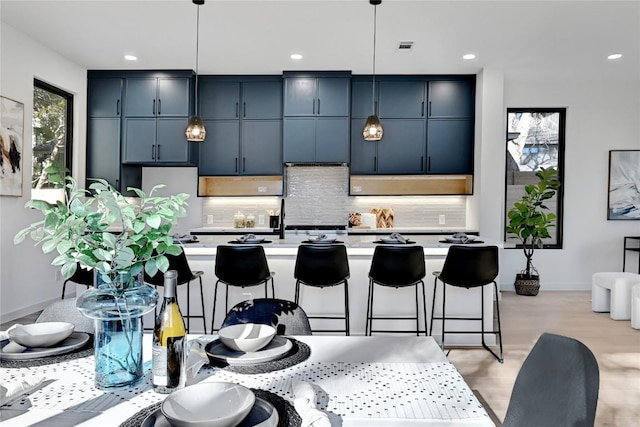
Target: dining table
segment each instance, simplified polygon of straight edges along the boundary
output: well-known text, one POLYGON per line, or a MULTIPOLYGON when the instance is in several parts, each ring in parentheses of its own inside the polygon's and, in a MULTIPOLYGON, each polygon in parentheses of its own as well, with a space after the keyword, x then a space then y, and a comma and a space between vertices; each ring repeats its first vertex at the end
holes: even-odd
MULTIPOLYGON (((376 427, 381 426, 467 426, 488 427, 495 426, 487 412, 453 364, 449 362, 435 340, 429 336, 390 335, 360 336, 309 335, 283 337, 293 342, 295 352, 286 358, 268 363, 237 365, 223 363, 205 364, 188 376, 187 387, 199 382, 220 381, 236 383, 278 398, 291 408, 294 400, 292 385, 293 381, 303 381, 311 384, 316 392, 316 407, 328 415, 332 426, 376 427)), ((123 390, 103 391, 94 387, 93 358, 91 352, 78 353, 78 357, 59 358, 49 364, 44 358, 33 364, 0 364, 0 384, 39 378, 45 379, 37 389, 8 404, 0 403, 0 425, 5 426, 140 426, 168 395, 154 393, 151 382, 151 334, 144 334, 145 378, 137 385, 123 390)), ((218 339, 214 335, 188 335, 189 340, 205 343, 218 339)), ((288 425, 300 425, 298 421, 288 425)))

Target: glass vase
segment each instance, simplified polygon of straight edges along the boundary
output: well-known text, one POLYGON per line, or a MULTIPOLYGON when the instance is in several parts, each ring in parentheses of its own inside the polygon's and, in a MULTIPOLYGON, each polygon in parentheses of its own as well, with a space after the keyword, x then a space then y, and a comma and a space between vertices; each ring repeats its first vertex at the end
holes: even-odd
POLYGON ((144 378, 142 341, 143 335, 142 317, 154 309, 158 298, 158 293, 153 286, 144 284, 142 274, 132 277, 126 274, 120 274, 110 283, 105 283, 98 274, 94 281, 95 286, 82 294, 77 301, 77 307, 82 314, 94 320, 95 327, 94 348, 95 370, 95 387, 106 391, 129 388, 139 383, 144 378))

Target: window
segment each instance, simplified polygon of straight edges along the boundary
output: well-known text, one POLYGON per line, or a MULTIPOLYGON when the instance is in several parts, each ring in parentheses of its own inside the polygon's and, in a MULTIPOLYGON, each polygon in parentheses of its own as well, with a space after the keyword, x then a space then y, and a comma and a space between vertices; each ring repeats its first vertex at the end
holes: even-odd
MULTIPOLYGON (((508 222, 507 212, 513 207, 514 203, 521 198, 524 193, 525 185, 537 183, 535 172, 541 168, 555 168, 558 172, 558 177, 561 184, 556 196, 544 202, 550 211, 557 215, 556 226, 549 229, 551 238, 544 240, 543 248, 562 248, 562 223, 564 160, 566 108, 508 108, 507 113, 507 127, 505 221, 508 222)), ((509 236, 505 234, 505 241, 515 243, 520 242, 513 236, 509 236)))
POLYGON ((47 179, 44 169, 55 161, 71 170, 73 115, 73 95, 44 82, 34 79, 33 111, 32 124, 32 152, 33 162, 31 183, 32 193, 32 198, 54 201, 62 199, 62 196, 47 179))

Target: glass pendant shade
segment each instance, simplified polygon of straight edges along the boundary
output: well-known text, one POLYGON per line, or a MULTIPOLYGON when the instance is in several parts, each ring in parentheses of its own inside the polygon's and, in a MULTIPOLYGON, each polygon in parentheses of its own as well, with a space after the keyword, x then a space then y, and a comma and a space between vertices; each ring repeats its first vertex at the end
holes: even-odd
POLYGON ((188 141, 197 142, 201 142, 205 140, 206 136, 206 130, 203 122, 200 116, 195 115, 190 117, 188 125, 185 132, 186 137, 188 141))
POLYGON ((376 115, 370 115, 368 117, 363 130, 363 136, 364 140, 369 141, 378 141, 382 139, 383 133, 383 129, 379 119, 376 115))

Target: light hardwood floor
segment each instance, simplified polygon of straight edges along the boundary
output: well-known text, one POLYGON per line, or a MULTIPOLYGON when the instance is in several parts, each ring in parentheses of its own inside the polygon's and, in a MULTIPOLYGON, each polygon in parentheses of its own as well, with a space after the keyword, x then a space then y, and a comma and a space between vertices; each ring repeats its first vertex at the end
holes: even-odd
POLYGON ((504 417, 514 381, 524 360, 540 335, 547 332, 568 336, 579 340, 589 347, 597 359, 600 372, 600 384, 598 405, 596 415, 596 426, 635 427, 640 425, 640 330, 631 329, 629 321, 612 321, 607 313, 595 313, 591 311, 591 292, 572 292, 541 291, 536 297, 520 296, 512 292, 503 292, 500 306, 503 334, 504 364, 499 363, 484 349, 452 349, 447 356, 472 388, 482 396, 501 421, 504 417))
MULTIPOLYGON (((537 297, 518 296, 512 292, 503 292, 500 303, 505 363, 500 365, 485 349, 451 349, 447 356, 469 384, 491 408, 500 420, 504 418, 514 381, 524 360, 540 335, 545 332, 555 333, 575 338, 587 345, 596 356, 600 371, 600 387, 596 421, 597 427, 635 427, 640 425, 640 330, 631 329, 629 321, 612 321, 607 313, 595 313, 591 311, 590 292, 547 292, 541 291, 537 297)), ((2 330, 14 323, 32 323, 37 316, 32 315, 0 326, 2 330)))

